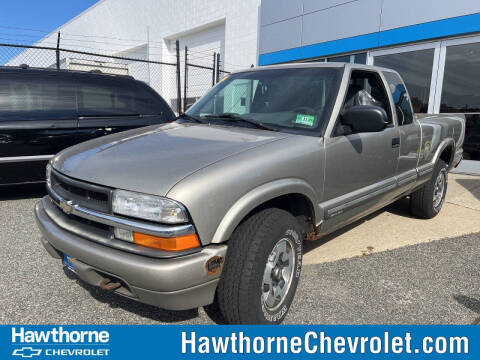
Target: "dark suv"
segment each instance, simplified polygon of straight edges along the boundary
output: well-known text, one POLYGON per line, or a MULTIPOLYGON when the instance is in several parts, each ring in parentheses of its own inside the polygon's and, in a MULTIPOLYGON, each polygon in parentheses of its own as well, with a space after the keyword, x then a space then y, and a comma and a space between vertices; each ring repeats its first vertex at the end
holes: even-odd
POLYGON ((66 148, 75 144, 105 135, 138 127, 174 121, 175 115, 165 101, 149 86, 128 76, 110 75, 99 73, 44 69, 0 67, 0 185, 37 182, 44 181, 46 164, 53 155, 66 148))

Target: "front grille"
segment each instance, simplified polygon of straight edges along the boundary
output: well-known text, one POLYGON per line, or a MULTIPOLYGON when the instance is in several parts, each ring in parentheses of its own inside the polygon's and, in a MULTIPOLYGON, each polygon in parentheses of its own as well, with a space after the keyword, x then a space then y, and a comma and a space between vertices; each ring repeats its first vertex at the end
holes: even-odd
POLYGON ((81 229, 85 230, 89 230, 93 232, 98 232, 101 236, 106 237, 110 237, 112 233, 111 227, 107 225, 97 222, 86 219, 78 216, 72 215, 68 215, 72 222, 72 224, 75 224, 75 227, 81 229))
POLYGON ((107 213, 111 213, 111 207, 110 203, 111 195, 111 189, 90 184, 75 180, 60 174, 52 170, 51 175, 51 184, 52 190, 62 198, 89 209, 107 213))

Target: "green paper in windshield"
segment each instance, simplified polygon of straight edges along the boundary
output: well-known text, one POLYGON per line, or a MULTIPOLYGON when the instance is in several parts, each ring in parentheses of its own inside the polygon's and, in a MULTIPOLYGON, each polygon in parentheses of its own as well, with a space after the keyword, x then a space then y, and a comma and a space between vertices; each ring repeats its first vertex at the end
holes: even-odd
POLYGON ((315 117, 316 116, 302 114, 298 114, 296 118, 296 119, 295 123, 312 127, 314 125, 315 117))

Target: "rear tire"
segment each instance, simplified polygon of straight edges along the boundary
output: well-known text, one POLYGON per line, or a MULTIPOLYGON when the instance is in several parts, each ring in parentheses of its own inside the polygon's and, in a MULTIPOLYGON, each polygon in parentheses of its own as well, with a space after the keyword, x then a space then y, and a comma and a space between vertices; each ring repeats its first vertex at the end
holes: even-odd
POLYGON ((447 190, 448 178, 448 165, 442 160, 438 160, 434 168, 431 179, 427 182, 418 190, 411 194, 410 203, 410 212, 414 215, 423 218, 430 219, 436 216, 442 208, 447 190))
POLYGON ((231 237, 216 296, 216 301, 222 315, 226 322, 232 324, 279 324, 286 316, 294 297, 301 271, 302 251, 302 239, 300 226, 294 216, 287 211, 275 208, 270 208, 259 211, 240 224, 231 237))

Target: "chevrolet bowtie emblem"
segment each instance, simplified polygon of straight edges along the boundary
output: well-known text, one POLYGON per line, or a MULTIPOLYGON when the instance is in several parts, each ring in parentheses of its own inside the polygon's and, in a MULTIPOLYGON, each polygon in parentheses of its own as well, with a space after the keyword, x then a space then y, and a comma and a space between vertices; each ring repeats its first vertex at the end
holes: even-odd
POLYGON ((40 349, 34 349, 31 347, 24 347, 15 349, 14 350, 12 354, 14 356, 19 356, 23 358, 31 358, 34 356, 38 356, 41 354, 42 350, 40 349))
POLYGON ((65 214, 69 214, 71 213, 73 208, 72 203, 72 201, 61 201, 59 205, 59 206, 65 214))

